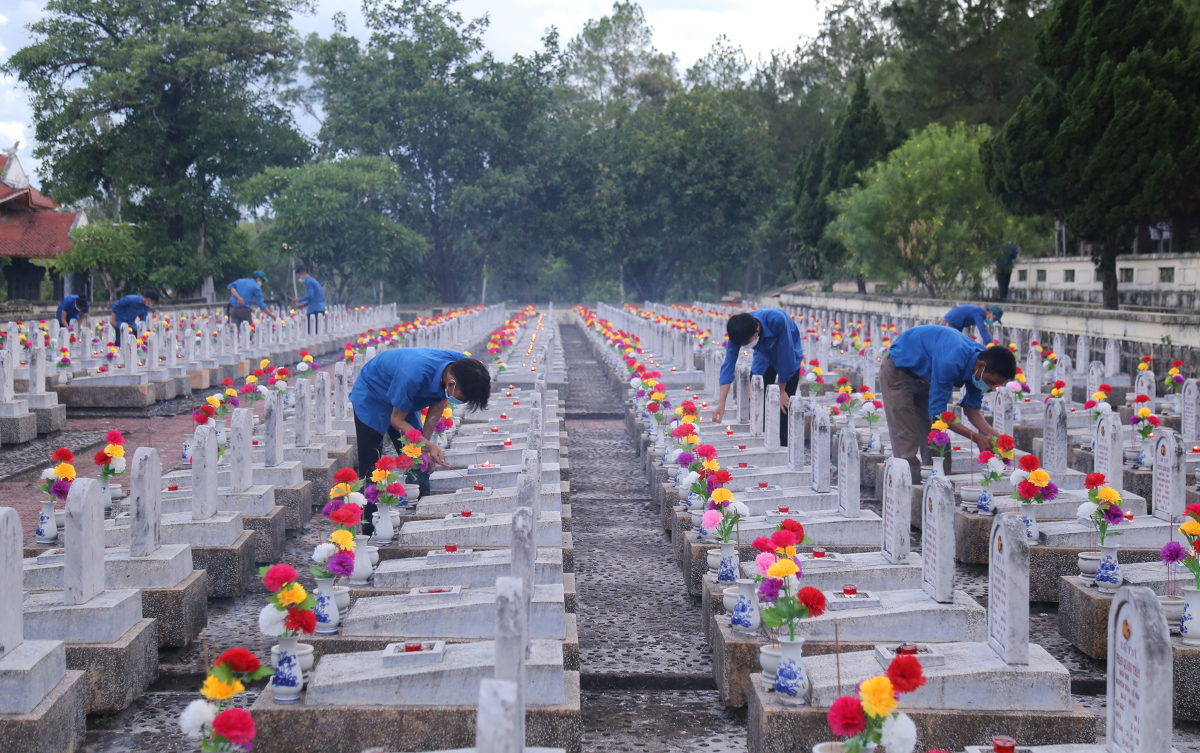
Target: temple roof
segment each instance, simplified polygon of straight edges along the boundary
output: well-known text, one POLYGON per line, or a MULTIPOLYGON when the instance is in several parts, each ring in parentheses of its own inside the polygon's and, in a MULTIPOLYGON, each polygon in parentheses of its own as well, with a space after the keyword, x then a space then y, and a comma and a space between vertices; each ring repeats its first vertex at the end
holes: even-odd
POLYGON ((29 184, 28 179, 15 153, 0 154, 0 257, 50 258, 70 250, 69 231, 88 222, 84 213, 54 211, 59 206, 29 184))

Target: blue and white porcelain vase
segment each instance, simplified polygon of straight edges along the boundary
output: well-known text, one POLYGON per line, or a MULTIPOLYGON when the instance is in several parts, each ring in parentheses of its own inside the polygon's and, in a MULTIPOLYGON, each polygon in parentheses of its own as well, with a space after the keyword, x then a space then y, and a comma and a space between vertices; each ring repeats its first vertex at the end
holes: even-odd
POLYGON ((372 515, 372 523, 374 527, 374 543, 377 545, 388 545, 392 543, 395 532, 391 516, 391 506, 380 504, 377 512, 372 515))
POLYGON ((866 446, 866 452, 871 453, 877 453, 881 452, 882 448, 880 437, 878 433, 874 429, 874 425, 872 425, 872 429, 866 446))
POLYGON ((735 632, 745 634, 756 634, 761 623, 761 617, 758 600, 757 585, 754 579, 739 578, 736 582, 738 589, 738 599, 731 613, 731 626, 735 632))
POLYGON ((1186 585, 1183 589, 1185 601, 1183 612, 1180 622, 1180 630, 1182 637, 1182 641, 1185 645, 1200 646, 1200 589, 1186 585))
POLYGON ((1034 507, 1035 503, 1021 503, 1021 516, 1025 529, 1027 541, 1030 546, 1038 543, 1040 531, 1037 524, 1036 511, 1034 507))
POLYGON ((1094 579, 1100 593, 1115 593, 1122 583, 1123 578, 1118 561, 1118 555, 1119 545, 1114 544, 1100 545, 1101 554, 1097 570, 1094 579))
POLYGON ((38 544, 51 545, 55 544, 58 530, 54 513, 54 500, 42 501, 36 532, 36 539, 38 544))
POLYGON ((979 494, 976 504, 977 513, 981 515, 989 515, 993 514, 995 510, 994 503, 995 498, 992 492, 988 486, 983 486, 979 494))
POLYGON ((317 578, 317 603, 313 610, 317 620, 317 626, 315 633, 319 635, 337 635, 340 622, 340 615, 337 607, 333 587, 336 578, 317 578))
POLYGON ((1143 439, 1140 443, 1137 464, 1142 467, 1151 467, 1153 460, 1153 442, 1149 439, 1143 439))
POLYGON ((297 651, 298 636, 279 638, 278 649, 278 656, 274 674, 272 678, 273 694, 273 700, 278 703, 290 703, 299 701, 303 680, 302 672, 297 651))
POLYGON ((782 637, 780 641, 781 649, 781 658, 775 676, 775 691, 796 704, 806 704, 810 689, 810 684, 802 663, 802 650, 804 639, 800 637, 792 638, 782 637))
POLYGON ((718 569, 718 582, 735 583, 739 578, 739 570, 740 564, 738 551, 736 543, 721 543, 721 557, 718 569))

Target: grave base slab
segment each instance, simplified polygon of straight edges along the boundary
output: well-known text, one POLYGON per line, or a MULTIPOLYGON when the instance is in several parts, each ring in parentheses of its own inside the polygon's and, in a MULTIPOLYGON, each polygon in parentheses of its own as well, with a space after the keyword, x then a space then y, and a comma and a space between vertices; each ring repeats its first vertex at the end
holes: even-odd
MULTIPOLYGON (((473 706, 356 706, 352 707, 306 706, 304 696, 298 703, 282 704, 274 702, 272 690, 268 684, 251 709, 257 729, 255 753, 290 753, 294 751, 319 749, 328 753, 359 753, 366 748, 379 748, 389 751, 427 751, 468 747, 474 744, 477 708, 473 706)), ((526 741, 529 745, 560 748, 570 753, 582 753, 582 724, 578 672, 565 671, 566 699, 562 705, 526 707, 526 741)))
POLYGON ((276 505, 269 510, 267 515, 259 517, 243 515, 242 521, 245 529, 254 533, 254 553, 255 562, 261 564, 272 564, 280 561, 286 536, 286 512, 282 506, 276 505))
POLYGON ((67 418, 65 405, 55 405, 47 407, 30 407, 30 412, 35 416, 37 425, 37 433, 41 435, 59 431, 65 426, 67 418))
POLYGON ((36 415, 31 412, 15 416, 0 416, 0 445, 23 444, 36 439, 38 432, 38 421, 36 415))
MULTIPOLYGON (((1077 562, 1079 553, 1085 551, 1099 551, 1099 546, 1081 547, 1051 547, 1041 545, 1029 547, 1030 555, 1030 602, 1056 602, 1059 598, 1059 585, 1061 577, 1078 576, 1080 572, 1077 562)), ((1160 550, 1156 548, 1127 548, 1121 547, 1118 560, 1123 564, 1160 561, 1160 550)))
POLYGON ((323 505, 327 497, 328 490, 334 486, 333 475, 339 469, 332 458, 326 458, 323 462, 317 465, 303 467, 303 478, 312 483, 312 497, 311 502, 313 506, 323 505))
POLYGON ((54 386, 54 390, 57 394, 60 403, 70 408, 147 408, 155 402, 154 388, 148 383, 143 384, 111 385, 95 385, 75 384, 54 386))
POLYGON ((311 481, 304 480, 300 485, 287 487, 275 487, 274 491, 276 503, 285 509, 285 526, 287 530, 299 530, 310 520, 313 514, 313 485, 311 481))
MULTIPOLYGON (((380 561, 418 557, 422 558, 426 557, 431 548, 430 546, 400 546, 395 543, 378 548, 380 561)), ((563 573, 569 573, 574 572, 574 560, 573 539, 570 531, 563 531, 561 539, 561 547, 562 551, 563 573)), ((475 551, 509 550, 509 547, 489 546, 470 546, 475 551)), ((550 546, 550 542, 544 542, 539 539, 539 549, 550 546)))
POLYGON ((86 713, 114 713, 124 710, 158 677, 158 650, 155 621, 144 617, 118 640, 108 644, 70 644, 66 645, 67 669, 86 672, 86 713))
POLYGON ((197 638, 207 624, 207 573, 203 570, 194 570, 183 581, 171 588, 142 589, 142 609, 144 617, 156 619, 158 647, 186 647, 197 638))
POLYGON ((247 530, 242 533, 230 547, 192 547, 193 568, 206 571, 207 596, 212 597, 225 597, 243 594, 257 582, 257 573, 255 569, 255 532, 247 530))
POLYGON ((60 681, 29 714, 0 714, 0 740, 4 741, 4 753, 71 753, 82 750, 86 725, 87 676, 84 671, 68 670, 60 681))

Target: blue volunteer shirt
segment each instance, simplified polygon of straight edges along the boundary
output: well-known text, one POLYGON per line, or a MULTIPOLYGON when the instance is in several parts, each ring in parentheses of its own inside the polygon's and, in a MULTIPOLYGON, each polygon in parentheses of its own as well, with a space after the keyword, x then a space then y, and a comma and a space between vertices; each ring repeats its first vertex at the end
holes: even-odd
MULTIPOLYGON (((786 382, 799 371, 802 356, 801 335, 794 321, 780 309, 767 309, 750 312, 759 322, 763 330, 753 350, 752 374, 763 375, 769 366, 773 366, 778 374, 777 379, 786 382)), ((724 385, 733 383, 739 350, 730 343, 720 373, 719 384, 724 385)))
POLYGON ((261 289, 253 278, 241 278, 230 283, 227 287, 230 291, 236 291, 246 303, 239 304, 236 296, 231 294, 230 298, 229 305, 234 306, 249 306, 255 303, 261 309, 265 308, 264 300, 261 289))
POLYGON ((356 378, 350 397, 356 417, 366 425, 385 435, 390 427, 393 408, 407 414, 406 422, 418 429, 422 428, 419 411, 445 400, 445 393, 441 385, 441 376, 446 367, 467 356, 459 351, 428 348, 401 348, 382 351, 366 364, 356 378))
POLYGON ((966 326, 971 325, 975 326, 981 338, 981 342, 986 345, 992 343, 992 338, 988 329, 985 310, 980 306, 968 304, 954 307, 945 314, 944 319, 961 333, 966 326))
POLYGON ((965 385, 965 394, 960 404, 965 407, 981 407, 982 392, 971 383, 978 355, 986 348, 960 332, 940 325, 922 325, 905 330, 890 347, 889 355, 897 367, 905 369, 930 382, 929 395, 929 414, 932 419, 945 410, 954 389, 965 385))
POLYGON ((149 307, 143 303, 143 296, 139 294, 130 294, 119 299, 112 304, 111 309, 118 323, 129 324, 131 329, 135 331, 134 323, 138 318, 148 322, 149 307))
POLYGON ((60 303, 57 308, 55 319, 61 322, 65 311, 68 322, 75 320, 79 320, 81 313, 78 309, 76 304, 81 298, 77 295, 67 295, 60 303))
POLYGON ((327 311, 326 310, 322 286, 310 275, 303 281, 306 288, 306 294, 299 299, 299 303, 306 305, 306 310, 309 315, 327 311))

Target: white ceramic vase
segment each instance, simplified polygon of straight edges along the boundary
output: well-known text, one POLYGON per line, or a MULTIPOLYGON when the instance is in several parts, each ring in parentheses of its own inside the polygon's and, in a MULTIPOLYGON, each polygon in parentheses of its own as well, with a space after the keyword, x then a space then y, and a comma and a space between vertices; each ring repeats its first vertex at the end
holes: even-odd
POLYGON ((797 704, 805 704, 811 687, 802 663, 802 650, 804 638, 785 638, 780 638, 781 658, 775 676, 775 690, 780 696, 797 704))
POLYGON ((739 593, 737 601, 731 614, 731 625, 735 633, 746 635, 756 634, 761 623, 761 617, 758 600, 757 585, 754 579, 740 578, 736 581, 739 593))
POLYGON ((736 543, 721 543, 720 562, 718 568, 718 582, 733 583, 739 579, 740 562, 736 543))
POLYGON ((1080 551, 1077 556, 1077 565, 1080 571, 1080 577, 1087 578, 1094 578, 1099 567, 1101 552, 1097 551, 1080 551))
POLYGON ((371 564, 368 549, 369 536, 359 535, 355 537, 356 545, 354 555, 354 565, 349 581, 351 585, 365 585, 374 573, 371 564))
POLYGON ((316 635, 337 635, 340 616, 333 589, 335 578, 317 578, 317 603, 313 610, 317 618, 316 635))
POLYGON ((1021 516, 1025 529, 1027 541, 1029 545, 1034 545, 1038 543, 1040 531, 1037 524, 1037 513, 1035 507, 1035 503, 1021 503, 1021 516))
POLYGON ((391 543, 395 533, 392 519, 390 506, 386 505, 380 505, 378 511, 372 515, 372 523, 374 527, 374 541, 376 545, 386 545, 391 543))
POLYGON ((36 530, 36 540, 38 544, 49 545, 55 544, 58 531, 54 509, 54 500, 41 501, 41 509, 36 530))
POLYGON ((1107 544, 1100 547, 1101 554, 1094 579, 1100 593, 1115 593, 1122 583, 1123 578, 1118 561, 1119 544, 1107 544))
POLYGON ((277 649, 277 656, 275 672, 272 678, 274 701, 280 703, 290 703, 299 701, 301 689, 303 684, 303 676, 297 652, 298 637, 280 637, 277 649))
POLYGON ((1186 585, 1183 589, 1185 602, 1180 621, 1180 631, 1185 645, 1200 646, 1200 589, 1186 585))

